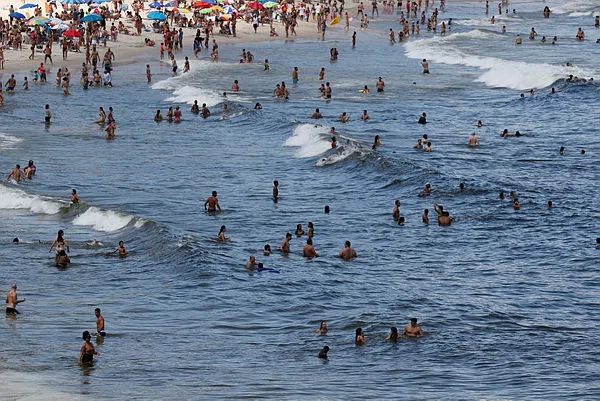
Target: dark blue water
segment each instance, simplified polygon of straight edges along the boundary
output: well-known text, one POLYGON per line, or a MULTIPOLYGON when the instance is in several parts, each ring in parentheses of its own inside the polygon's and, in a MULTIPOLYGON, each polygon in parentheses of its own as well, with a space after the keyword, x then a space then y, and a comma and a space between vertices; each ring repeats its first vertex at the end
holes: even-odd
MULTIPOLYGON (((598 44, 567 39, 582 24, 593 39, 593 17, 557 13, 550 21, 541 21, 541 4, 519 5, 523 12, 508 18, 511 34, 499 35, 500 26, 484 26, 483 4, 451 4, 443 18, 455 17, 452 35, 437 40, 422 31, 422 39, 389 47, 385 31, 392 22, 373 22, 353 51, 344 32, 332 33, 331 40, 222 46, 219 65, 199 60, 185 77, 169 79, 170 69, 149 53, 115 69, 114 88, 81 90, 76 84, 67 99, 51 84, 10 96, 0 114, 0 164, 6 175, 14 163, 35 159, 39 171, 32 182, 0 185, 1 286, 7 292, 12 282, 19 283, 21 316, 0 322, 0 374, 6 384, 0 398, 101 399, 348 399, 597 399, 600 395, 597 344, 600 339, 598 259, 598 153, 599 86, 594 83, 565 83, 566 61, 572 60, 577 76, 597 78, 598 44), (109 336, 95 348, 102 354, 92 369, 77 366, 81 331, 94 329, 94 307, 102 308, 109 336), (287 233, 310 221, 315 225, 314 246, 321 256, 309 262, 301 256, 306 237, 292 239, 290 256, 261 255, 265 242, 276 249, 287 233), (528 32, 531 21, 553 32, 564 32, 564 41, 553 48, 527 42, 515 49, 514 32, 528 32), (58 271, 47 248, 60 227, 71 245, 72 267, 58 271), (426 336, 393 344, 384 342, 391 326, 403 327, 417 316, 426 336), (95 121, 98 107, 113 107, 118 124, 116 141, 107 142, 95 121), (181 124, 153 123, 156 108, 165 114, 169 106, 180 105, 184 112, 181 124), (252 50, 258 60, 269 59, 272 71, 264 72, 261 65, 236 65, 242 47, 252 50), (318 98, 318 73, 323 66, 334 90, 331 103, 318 98), (456 220, 449 228, 436 225, 432 202, 442 203, 456 220), (204 214, 203 202, 216 189, 224 212, 216 215, 204 214), (250 254, 281 273, 249 272, 243 268, 250 254), (208 103, 213 115, 205 120, 188 112, 193 99, 208 103), (335 257, 347 239, 360 255, 348 264, 335 257), (284 79, 290 90, 289 102, 273 101, 272 88, 284 79), (373 89, 379 75, 387 82, 384 94, 359 94, 364 84, 373 89), (236 78, 242 93, 228 96, 228 118, 222 118, 223 98, 236 78), (515 190, 523 207, 517 211, 497 194, 515 190), (431 154, 411 148, 424 133, 432 140, 431 154), (122 239, 131 253, 125 260, 108 255, 122 239), (395 225, 390 215, 397 198, 407 224, 395 225), (330 126, 340 131, 340 149, 328 151, 330 126), (42 124, 45 103, 52 103, 53 123, 48 129, 42 124), (352 341, 357 326, 365 331, 366 345, 357 349, 352 341), (232 243, 215 242, 220 225, 226 225, 232 243), (155 76, 153 89, 145 83, 145 63, 150 63, 155 76), (79 207, 68 205, 71 188, 76 188, 83 202, 79 207), (431 58, 431 76, 422 76, 419 58, 431 58), (272 180, 280 181, 280 202, 271 201, 272 180), (324 338, 313 333, 323 319, 331 330, 324 338), (465 145, 474 130, 482 143, 476 150, 465 145), (291 87, 292 67, 300 66, 300 86, 291 87), (315 357, 323 345, 331 347, 328 363, 315 357), (433 189, 430 198, 417 196, 428 181, 433 189), (329 63, 329 48, 339 48, 339 61, 329 63), (317 122, 308 118, 318 106, 325 117, 317 122), (519 101, 519 94, 535 87, 536 95, 519 101), (346 125, 336 121, 344 110, 352 117, 346 125), (426 127, 415 123, 423 111, 429 116, 426 127), (430 209, 430 224, 420 223, 424 208, 430 209), (375 134, 383 144, 376 152, 370 150, 375 134), (522 137, 500 138, 503 128, 522 137), (365 108, 372 120, 359 120, 365 108), (15 236, 26 242, 12 245, 15 236), (264 110, 252 110, 257 101, 264 110), (88 245, 95 238, 103 245, 88 245)), ((584 13, 595 6, 577 3, 584 13)))

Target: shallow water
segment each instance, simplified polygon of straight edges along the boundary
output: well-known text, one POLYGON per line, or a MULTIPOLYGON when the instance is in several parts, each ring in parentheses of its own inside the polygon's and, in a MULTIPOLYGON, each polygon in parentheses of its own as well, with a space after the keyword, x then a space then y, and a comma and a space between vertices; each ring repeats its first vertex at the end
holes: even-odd
POLYGON ((404 45, 387 46, 386 31, 398 23, 373 21, 352 51, 349 36, 331 31, 331 40, 221 46, 221 64, 193 60, 190 74, 169 79, 170 68, 146 56, 115 70, 113 89, 82 89, 75 85, 68 99, 51 84, 9 97, 0 115, 0 162, 6 174, 12 165, 34 159, 39 170, 34 180, 17 186, 0 184, 0 254, 3 292, 15 281, 25 302, 17 319, 0 320, 0 378, 11 385, 0 389, 0 399, 233 399, 237 398, 314 399, 366 398, 371 399, 597 399, 600 395, 596 346, 600 336, 598 314, 598 210, 593 206, 599 197, 597 164, 600 147, 595 116, 600 115, 599 85, 559 81, 568 74, 599 80, 597 35, 589 12, 599 11, 593 2, 571 2, 547 20, 540 19, 543 4, 517 3, 517 11, 492 27, 486 24, 482 3, 451 3, 439 21, 454 17, 453 33, 442 40, 427 34, 404 45), (92 369, 77 366, 81 331, 94 329, 94 307, 102 308, 109 336, 96 348, 102 354, 92 369), (293 238, 291 256, 261 256, 265 242, 277 249, 287 232, 311 220, 315 224, 315 247, 322 257, 308 262, 300 256, 306 238, 293 238), (72 267, 58 271, 47 248, 60 227, 71 245, 72 267), (403 327, 411 317, 418 317, 426 337, 387 345, 384 340, 390 326, 403 327), (118 123, 117 140, 106 143, 102 129, 93 123, 99 106, 113 106, 118 123), (156 108, 165 114, 171 104, 185 110, 181 124, 153 123, 156 108), (319 100, 317 72, 323 66, 333 87, 333 101, 319 100), (433 223, 433 201, 443 204, 456 220, 450 228, 433 223), (243 47, 251 50, 258 61, 269 58, 272 71, 264 72, 261 65, 236 65, 243 47), (525 38, 531 26, 546 36, 560 35, 558 45, 531 43, 525 38), (243 267, 250 254, 281 273, 247 272, 243 267), (224 212, 207 216, 201 204, 216 189, 224 212), (222 119, 222 97, 236 78, 243 92, 229 96, 230 118, 222 119), (289 103, 271 100, 272 87, 284 79, 291 92, 289 103), (360 256, 348 264, 335 257, 347 238, 360 256), (205 120, 188 112, 192 100, 207 103, 214 115, 205 120), (386 92, 364 96, 357 91, 366 84, 373 89, 378 75, 386 81, 386 92), (523 207, 516 213, 498 192, 516 191, 523 207), (106 255, 121 239, 131 251, 126 259, 106 255), (432 140, 432 154, 411 148, 424 133, 432 140), (393 200, 400 199, 404 228, 392 223, 393 200), (365 330, 367 345, 357 349, 352 341, 356 326, 365 330), (328 150, 330 126, 340 131, 340 149, 328 150), (53 125, 43 128, 43 104, 52 102, 53 125), (71 188, 76 188, 83 202, 78 208, 67 204, 71 188), (215 243, 220 226, 225 224, 232 243, 215 243), (144 66, 149 62, 155 75, 152 89, 145 84, 144 66), (280 203, 271 202, 271 185, 276 178, 280 183, 280 203), (314 334, 320 320, 327 320, 330 331, 325 338, 314 334), (466 140, 475 129, 483 146, 469 149, 466 140), (328 363, 315 358, 322 345, 331 346, 328 363), (589 39, 579 44, 573 38, 578 26, 583 26, 589 39), (430 58, 432 75, 423 76, 418 62, 430 58), (291 87, 292 66, 300 66, 300 85, 291 87), (429 199, 416 196, 429 181, 434 189, 429 199), (504 139, 498 135, 505 128, 524 136, 504 139), (376 153, 369 150, 376 134, 384 144, 376 153), (339 48, 339 61, 329 63, 330 47, 339 48), (420 224, 424 208, 431 210, 431 224, 420 224), (308 118, 318 106, 325 118, 316 122, 308 118), (346 125, 335 121, 344 110, 352 117, 346 125), (536 95, 519 101, 519 94, 535 87, 536 95), (516 32, 525 37, 522 48, 513 46, 516 32), (427 126, 415 124, 422 111, 428 114, 427 126), (372 116, 370 122, 359 121, 363 108, 372 116), (265 109, 252 110, 258 100, 265 109), (102 245, 87 245, 95 237, 102 245), (12 245, 15 236, 26 242, 12 245), (500 35, 502 23, 510 33, 500 35))

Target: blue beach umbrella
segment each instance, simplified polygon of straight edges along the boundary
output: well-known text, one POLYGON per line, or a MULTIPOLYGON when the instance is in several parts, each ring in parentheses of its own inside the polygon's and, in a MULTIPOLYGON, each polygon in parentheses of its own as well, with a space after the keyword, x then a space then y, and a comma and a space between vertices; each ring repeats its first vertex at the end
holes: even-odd
POLYGON ((27 3, 18 8, 21 9, 34 8, 38 6, 35 4, 29 3, 27 3))
POLYGON ((163 21, 167 19, 166 15, 161 12, 157 11, 152 11, 154 12, 150 12, 147 16, 148 19, 152 20, 163 21))
POLYGON ((102 19, 104 18, 97 14, 88 14, 81 19, 81 22, 98 22, 104 20, 102 19))
POLYGON ((9 17, 17 19, 22 19, 26 18, 25 15, 22 14, 17 12, 14 12, 9 14, 9 17))
POLYGON ((216 0, 201 0, 208 4, 215 5, 217 4, 216 0))
POLYGON ((149 4, 149 7, 152 8, 160 8, 164 6, 160 3, 161 2, 156 1, 154 2, 149 4))

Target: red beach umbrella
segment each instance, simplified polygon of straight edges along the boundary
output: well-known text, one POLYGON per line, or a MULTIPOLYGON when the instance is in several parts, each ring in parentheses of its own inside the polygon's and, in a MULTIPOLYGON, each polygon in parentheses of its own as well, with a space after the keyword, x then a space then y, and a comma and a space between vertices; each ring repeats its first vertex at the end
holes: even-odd
POLYGON ((194 8, 203 9, 212 7, 212 5, 202 1, 199 1, 195 3, 190 7, 194 8))
POLYGON ((260 3, 256 1, 253 1, 248 3, 248 7, 253 10, 263 10, 264 8, 264 6, 260 3))
POLYGON ((63 36, 74 38, 75 37, 80 37, 82 36, 81 33, 76 30, 71 30, 73 29, 69 30, 68 30, 63 33, 63 36))

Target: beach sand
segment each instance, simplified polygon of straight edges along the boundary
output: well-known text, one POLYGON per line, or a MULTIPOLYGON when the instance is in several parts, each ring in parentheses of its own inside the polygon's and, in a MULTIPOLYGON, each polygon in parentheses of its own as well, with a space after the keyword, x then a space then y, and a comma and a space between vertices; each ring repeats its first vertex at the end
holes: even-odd
MULTIPOLYGON (((115 54, 116 58, 114 65, 118 66, 121 62, 144 54, 149 55, 154 53, 158 59, 159 51, 159 46, 162 40, 162 34, 152 32, 150 29, 152 21, 144 19, 145 28, 142 32, 141 36, 120 34, 115 42, 109 41, 107 45, 115 54), (156 45, 152 47, 146 46, 144 42, 145 38, 155 41, 156 45)), ((241 43, 253 43, 269 41, 286 40, 284 28, 281 22, 274 22, 274 26, 279 36, 271 37, 269 24, 259 26, 258 32, 254 33, 252 24, 238 19, 236 37, 216 34, 210 40, 215 39, 218 44, 241 43)), ((30 51, 29 44, 23 43, 22 50, 15 50, 11 48, 4 48, 5 66, 0 72, 0 77, 4 82, 9 74, 36 69, 44 59, 44 55, 40 50, 36 50, 34 60, 29 60, 30 51)), ((67 67, 71 70, 77 70, 85 60, 85 52, 83 48, 81 52, 68 52, 68 60, 62 60, 62 52, 59 44, 54 43, 52 55, 56 66, 67 67)), ((316 39, 320 38, 316 23, 312 19, 308 22, 298 20, 297 36, 290 36, 287 40, 304 39, 316 39)), ((8 18, 10 4, 14 6, 15 10, 27 16, 32 16, 32 9, 18 10, 25 1, 0 0, 0 14, 1 18, 8 18)), ((176 53, 176 58, 193 55, 192 42, 196 32, 196 28, 184 28, 184 50, 176 53)), ((135 31, 132 21, 125 18, 120 19, 131 32, 135 31)), ((350 2, 347 9, 351 16, 355 15, 356 3, 350 2)), ((344 30, 344 21, 328 28, 334 30, 344 30)), ((148 8, 141 13, 143 19, 148 12, 155 10, 148 8)), ((105 52, 102 46, 97 46, 101 55, 105 52)), ((131 8, 131 2, 125 2, 131 8)), ((42 2, 32 4, 39 4, 43 6, 42 2)), ((83 10, 88 10, 86 5, 83 10)), ((355 19, 354 24, 358 23, 355 19)))

